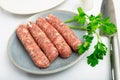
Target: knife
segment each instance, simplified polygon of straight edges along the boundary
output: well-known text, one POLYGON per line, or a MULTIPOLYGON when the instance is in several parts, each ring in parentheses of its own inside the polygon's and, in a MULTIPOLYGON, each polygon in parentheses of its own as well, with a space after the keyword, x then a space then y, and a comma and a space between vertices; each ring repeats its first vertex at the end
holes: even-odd
MULTIPOLYGON (((110 38, 110 48, 112 51, 112 53, 110 57, 111 59, 111 71, 112 75, 111 73, 112 79, 113 80, 120 80, 120 51, 119 53, 120 46, 119 45, 118 32, 115 36, 110 38)), ((111 21, 115 24, 116 24, 115 12, 114 7, 113 0, 103 0, 101 8, 101 11, 103 18, 110 16, 111 21)))

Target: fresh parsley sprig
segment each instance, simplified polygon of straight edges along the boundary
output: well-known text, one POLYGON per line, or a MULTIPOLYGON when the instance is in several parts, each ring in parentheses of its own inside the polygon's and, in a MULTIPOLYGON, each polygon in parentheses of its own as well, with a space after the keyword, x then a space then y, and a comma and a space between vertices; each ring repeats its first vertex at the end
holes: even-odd
POLYGON ((86 31, 87 33, 87 34, 83 36, 84 40, 85 40, 83 44, 78 46, 78 54, 82 54, 89 49, 90 46, 94 37, 93 34, 96 35, 97 41, 96 45, 94 46, 94 50, 92 54, 87 57, 87 63, 93 67, 97 65, 99 62, 100 59, 101 61, 106 54, 107 50, 107 49, 106 45, 103 43, 101 39, 99 34, 97 32, 98 28, 104 35, 110 36, 109 37, 113 36, 113 33, 114 35, 117 31, 116 25, 111 22, 109 17, 107 17, 103 19, 102 20, 102 16, 103 15, 99 14, 96 16, 92 15, 88 16, 82 9, 83 8, 78 8, 78 14, 76 15, 71 19, 66 21, 65 23, 73 22, 77 22, 81 25, 79 26, 70 26, 70 28, 77 29, 81 29, 86 31))

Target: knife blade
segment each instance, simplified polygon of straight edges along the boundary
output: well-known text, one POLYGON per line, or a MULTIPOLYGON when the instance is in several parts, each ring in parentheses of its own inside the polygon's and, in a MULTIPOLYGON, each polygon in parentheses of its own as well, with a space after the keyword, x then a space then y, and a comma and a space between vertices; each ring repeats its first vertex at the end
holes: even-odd
MULTIPOLYGON (((112 53, 110 57, 111 59, 111 72, 112 74, 111 75, 113 79, 111 80, 120 80, 120 56, 119 52, 120 54, 119 49, 120 49, 119 45, 118 32, 115 36, 110 38, 110 48, 112 51, 112 53)), ((116 24, 115 12, 114 7, 113 0, 103 0, 101 8, 101 11, 103 18, 110 16, 111 21, 116 24)))

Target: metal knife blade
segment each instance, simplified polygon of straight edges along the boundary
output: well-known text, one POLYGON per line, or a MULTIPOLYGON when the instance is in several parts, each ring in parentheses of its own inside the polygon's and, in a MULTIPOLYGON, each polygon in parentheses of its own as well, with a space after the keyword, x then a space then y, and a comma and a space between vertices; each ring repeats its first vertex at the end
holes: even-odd
MULTIPOLYGON (((112 57, 111 61, 112 59, 111 63, 111 67, 112 69, 110 70, 113 70, 112 73, 111 77, 112 76, 113 76, 113 80, 120 80, 120 55, 119 48, 120 50, 119 43, 118 35, 117 33, 114 37, 110 38, 110 43, 112 51, 112 54, 111 59, 112 57)), ((115 12, 114 7, 113 0, 103 0, 101 8, 101 12, 103 17, 104 18, 108 16, 110 16, 111 21, 116 24, 115 12)))

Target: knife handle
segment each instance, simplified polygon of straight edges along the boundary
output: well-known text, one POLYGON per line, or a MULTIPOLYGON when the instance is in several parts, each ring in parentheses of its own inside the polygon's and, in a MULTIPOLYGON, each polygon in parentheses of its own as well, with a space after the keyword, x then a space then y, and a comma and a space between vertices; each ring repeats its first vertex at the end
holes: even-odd
POLYGON ((120 80, 120 51, 119 53, 120 48, 119 44, 118 35, 116 34, 113 38, 112 42, 113 44, 112 43, 113 55, 113 60, 114 74, 114 80, 120 80))

